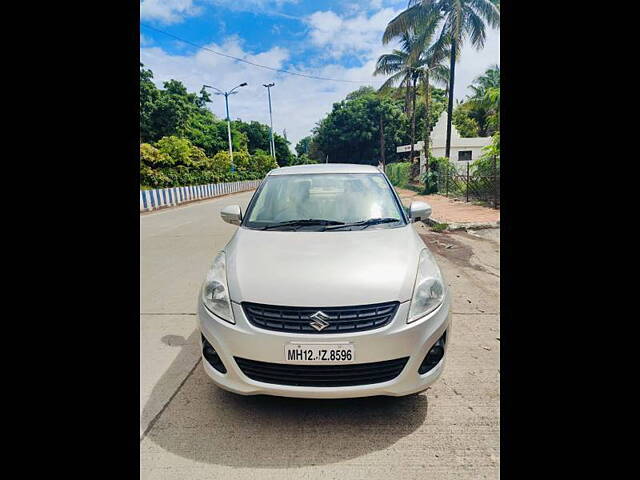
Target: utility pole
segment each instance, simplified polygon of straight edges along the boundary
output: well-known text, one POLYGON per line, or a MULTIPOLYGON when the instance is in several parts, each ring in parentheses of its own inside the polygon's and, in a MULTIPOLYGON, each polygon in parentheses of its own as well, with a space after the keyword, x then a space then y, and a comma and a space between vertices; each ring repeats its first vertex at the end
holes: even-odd
POLYGON ((226 115, 227 124, 228 128, 228 143, 231 165, 231 171, 233 172, 235 169, 233 162, 233 154, 230 121, 229 109, 228 102, 228 96, 232 95, 237 93, 236 89, 248 85, 245 81, 228 92, 225 92, 215 87, 207 85, 203 85, 203 88, 210 88, 216 90, 215 95, 224 95, 225 99, 226 115))
POLYGON ((276 156, 274 139, 273 130, 272 109, 270 91, 271 86, 272 87, 276 85, 273 82, 268 84, 263 84, 263 86, 267 88, 268 92, 269 109, 270 119, 270 148, 272 157, 276 160, 276 156))
POLYGON ((385 152, 384 135, 384 131, 383 116, 381 111, 380 118, 380 141, 381 157, 382 169, 384 173, 385 167, 385 152))
POLYGON ((450 157, 451 135, 452 114, 453 112, 454 88, 455 64, 456 56, 456 42, 454 38, 451 43, 450 62, 450 80, 448 88, 447 124, 445 150, 445 156, 448 160, 450 157))

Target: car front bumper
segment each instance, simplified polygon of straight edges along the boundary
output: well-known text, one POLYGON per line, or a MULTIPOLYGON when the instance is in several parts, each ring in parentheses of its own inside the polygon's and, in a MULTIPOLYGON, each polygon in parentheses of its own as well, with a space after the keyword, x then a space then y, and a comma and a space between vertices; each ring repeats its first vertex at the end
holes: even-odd
POLYGON ((423 391, 439 377, 443 371, 447 348, 451 338, 451 325, 450 302, 448 294, 443 304, 430 314, 410 324, 406 323, 410 302, 401 303, 393 320, 384 327, 363 332, 339 334, 294 334, 260 329, 249 323, 240 304, 231 303, 236 324, 231 324, 213 315, 199 301, 198 314, 201 333, 218 353, 227 370, 224 374, 214 369, 203 356, 202 361, 205 371, 217 385, 226 390, 245 395, 264 394, 278 396, 306 398, 341 398, 373 396, 377 395, 402 396, 423 391), (408 362, 397 377, 387 382, 365 385, 334 387, 317 387, 280 385, 256 381, 246 376, 239 367, 233 357, 238 357, 265 362, 284 363, 284 344, 292 342, 334 343, 347 341, 353 343, 355 350, 355 363, 376 362, 408 357, 408 362), (421 376, 417 370, 430 349, 446 330, 445 354, 437 365, 421 376))

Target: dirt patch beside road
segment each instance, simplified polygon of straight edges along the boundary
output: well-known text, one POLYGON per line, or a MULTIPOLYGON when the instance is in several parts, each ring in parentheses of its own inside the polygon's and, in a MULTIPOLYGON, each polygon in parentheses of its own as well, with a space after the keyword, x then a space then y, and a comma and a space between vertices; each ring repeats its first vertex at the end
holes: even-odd
POLYGON ((437 233, 430 231, 426 231, 420 235, 432 252, 439 254, 461 267, 469 267, 479 271, 495 275, 499 277, 499 263, 493 261, 489 261, 489 265, 485 265, 484 259, 487 250, 499 254, 499 243, 487 235, 483 235, 476 232, 470 233, 462 231, 437 233), (485 242, 489 245, 482 245, 481 242, 485 242))
POLYGON ((432 209, 432 218, 442 223, 478 223, 495 224, 499 222, 500 218, 500 210, 490 208, 461 201, 456 201, 444 196, 438 195, 421 195, 413 191, 399 188, 395 188, 402 201, 407 206, 413 201, 424 201, 431 205, 432 209))

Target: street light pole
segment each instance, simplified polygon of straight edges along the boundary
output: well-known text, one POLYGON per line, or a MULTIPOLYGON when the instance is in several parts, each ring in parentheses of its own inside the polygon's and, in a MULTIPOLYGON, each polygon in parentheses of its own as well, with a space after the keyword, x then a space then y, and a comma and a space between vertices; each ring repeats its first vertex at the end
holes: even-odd
POLYGON ((236 90, 240 87, 244 87, 248 83, 244 82, 230 90, 229 92, 225 92, 215 87, 207 85, 203 85, 203 88, 210 88, 216 90, 215 95, 224 95, 225 99, 226 115, 227 124, 228 128, 228 142, 231 166, 232 173, 235 169, 233 162, 233 154, 230 121, 229 109, 228 102, 228 96, 237 93, 236 90))
POLYGON ((226 113, 226 117, 228 129, 228 143, 229 151, 232 167, 232 172, 233 170, 233 159, 232 140, 231 135, 230 120, 228 102, 228 95, 230 95, 226 92, 224 93, 225 99, 226 113))
POLYGON ((267 88, 268 92, 269 107, 270 121, 270 148, 272 157, 276 160, 275 144, 274 141, 273 131, 272 108, 271 103, 270 88, 276 84, 274 83, 267 84, 262 85, 267 88))

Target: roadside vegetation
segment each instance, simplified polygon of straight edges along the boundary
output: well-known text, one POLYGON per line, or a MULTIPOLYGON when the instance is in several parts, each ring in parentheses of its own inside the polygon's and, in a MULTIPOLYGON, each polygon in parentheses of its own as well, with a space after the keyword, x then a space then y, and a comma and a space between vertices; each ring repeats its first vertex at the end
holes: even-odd
POLYGON ((436 223, 430 226, 431 231, 439 233, 443 232, 447 230, 449 226, 447 223, 436 223))
POLYGON ((268 126, 255 121, 247 122, 236 120, 231 122, 234 170, 232 172, 227 140, 227 122, 217 118, 205 105, 212 100, 207 90, 201 90, 198 94, 188 92, 185 86, 175 79, 163 83, 163 88, 157 88, 153 81, 153 73, 140 64, 140 188, 160 188, 263 178, 267 171, 278 166, 311 162, 310 158, 298 158, 289 149, 289 141, 275 132, 274 136, 277 164, 269 153, 270 131, 268 126))

